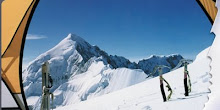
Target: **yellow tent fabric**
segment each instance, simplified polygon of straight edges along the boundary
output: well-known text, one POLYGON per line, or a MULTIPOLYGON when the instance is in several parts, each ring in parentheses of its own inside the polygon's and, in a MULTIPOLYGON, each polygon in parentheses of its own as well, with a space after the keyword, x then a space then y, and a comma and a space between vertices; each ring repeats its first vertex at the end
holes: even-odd
POLYGON ((201 7, 209 19, 212 24, 214 23, 215 18, 217 14, 217 9, 215 5, 215 1, 213 0, 197 0, 198 3, 201 7))
POLYGON ((11 93, 18 105, 21 109, 27 109, 27 105, 25 99, 23 90, 22 81, 22 66, 23 48, 26 35, 28 26, 29 26, 30 20, 33 13, 39 1, 40 0, 5 0, 2 2, 1 15, 1 46, 1 71, 2 79, 5 84, 11 93), (18 94, 22 94, 22 98, 18 96, 18 94))

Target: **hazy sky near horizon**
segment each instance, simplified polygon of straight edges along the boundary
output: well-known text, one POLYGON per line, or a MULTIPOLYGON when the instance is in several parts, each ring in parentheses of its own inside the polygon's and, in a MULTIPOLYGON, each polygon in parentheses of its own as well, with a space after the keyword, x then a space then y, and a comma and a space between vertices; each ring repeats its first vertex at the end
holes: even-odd
POLYGON ((70 33, 73 33, 80 36, 92 45, 96 45, 109 54, 123 56, 133 61, 137 61, 139 59, 146 58, 153 54, 160 55, 166 55, 178 53, 185 57, 194 59, 199 52, 211 45, 215 35, 210 34, 211 24, 205 14, 195 0, 40 0, 29 27, 27 39, 25 45, 23 63, 25 67, 29 62, 56 45, 70 33))

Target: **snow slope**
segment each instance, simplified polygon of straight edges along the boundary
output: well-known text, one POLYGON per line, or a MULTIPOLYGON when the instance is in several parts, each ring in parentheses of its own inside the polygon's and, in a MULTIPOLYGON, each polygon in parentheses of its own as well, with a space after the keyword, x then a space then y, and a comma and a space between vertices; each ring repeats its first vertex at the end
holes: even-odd
POLYGON ((179 61, 183 58, 181 55, 157 56, 153 56, 147 59, 142 60, 138 63, 131 62, 127 59, 123 57, 114 55, 109 55, 97 46, 93 46, 80 37, 74 34, 70 34, 53 48, 44 53, 37 57, 34 61, 30 62, 29 66, 23 70, 23 80, 24 90, 27 100, 28 105, 29 105, 36 109, 40 106, 41 94, 42 94, 41 85, 42 87, 41 69, 41 65, 46 61, 48 61, 50 65, 50 71, 53 81, 54 87, 50 90, 55 94, 54 103, 54 107, 57 107, 77 103, 89 99, 113 92, 121 89, 144 81, 148 74, 153 70, 154 66, 159 65, 166 65, 172 68, 176 66, 179 61))
POLYGON ((97 64, 94 64, 90 67, 88 72, 84 73, 83 74, 76 77, 71 81, 68 82, 59 87, 55 92, 54 90, 54 95, 56 96, 54 100, 55 105, 60 105, 60 103, 66 105, 77 102, 86 100, 93 97, 112 92, 131 85, 138 83, 144 80, 146 76, 143 72, 130 70, 130 69, 123 68, 114 70, 109 69, 105 70, 104 72, 102 68, 99 67, 103 66, 102 62, 97 62, 97 64), (95 71, 99 71, 99 72, 94 72, 94 67, 99 70, 95 70, 95 71), (101 74, 98 73, 102 71, 101 74), (62 100, 59 99, 64 99, 62 100))
POLYGON ((209 81, 210 77, 209 73, 210 69, 209 64, 210 60, 207 55, 209 48, 207 48, 199 54, 194 62, 188 66, 189 73, 191 78, 192 86, 192 91, 187 98, 184 96, 183 75, 183 68, 180 68, 174 71, 168 73, 163 76, 170 84, 173 90, 173 94, 170 101, 167 102, 163 102, 159 86, 159 78, 157 77, 153 78, 129 87, 101 96, 74 104, 69 104, 68 106, 58 107, 57 110, 114 110, 202 110, 205 104, 208 100, 207 96, 210 93, 208 89, 210 85, 209 81))
POLYGON ((212 32, 216 35, 210 50, 209 55, 210 56, 212 60, 210 64, 211 68, 211 69, 210 73, 212 77, 211 80, 210 79, 212 85, 210 86, 211 94, 209 94, 209 100, 206 104, 204 110, 220 110, 220 103, 219 105, 220 99, 220 79, 219 81, 220 76, 219 71, 220 73, 220 67, 219 69, 220 61, 220 29, 220 10, 219 12, 220 6, 220 0, 216 0, 216 4, 215 4, 218 9, 217 16, 216 16, 214 24, 213 24, 211 32, 212 32))

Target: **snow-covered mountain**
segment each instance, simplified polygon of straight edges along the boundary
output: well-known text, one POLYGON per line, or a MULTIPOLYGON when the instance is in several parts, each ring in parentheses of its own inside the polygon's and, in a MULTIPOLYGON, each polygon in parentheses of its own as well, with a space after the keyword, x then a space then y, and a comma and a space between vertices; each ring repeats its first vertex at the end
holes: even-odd
MULTIPOLYGON (((163 56, 159 56, 153 55, 151 56, 147 59, 140 60, 138 63, 138 68, 143 70, 146 74, 147 72, 147 74, 152 72, 155 66, 160 65, 165 65, 172 68, 176 67, 176 66, 183 57, 181 55, 177 54, 175 55, 174 53, 173 55, 163 56)), ((169 71, 168 69, 164 69, 164 72, 168 72, 169 71)), ((158 76, 158 74, 155 74, 155 76, 158 76)))
MULTIPOLYGON (((189 96, 185 97, 184 94, 183 73, 184 69, 180 68, 164 75, 163 76, 169 83, 173 90, 173 94, 170 100, 164 103, 162 97, 159 86, 160 84, 159 77, 152 78, 150 79, 129 87, 107 94, 91 99, 81 102, 73 104, 58 107, 56 110, 201 110, 204 108, 204 104, 208 101, 208 95, 210 92, 208 88, 210 85, 209 80, 210 82, 210 74, 209 76, 210 67, 209 65, 211 60, 207 56, 209 49, 208 47, 198 55, 193 63, 188 65, 188 69, 191 80, 192 86, 192 90, 189 96)), ((165 88, 167 96, 167 88, 165 88)))
POLYGON ((142 60, 137 63, 131 62, 127 59, 123 57, 114 55, 108 55, 105 51, 101 50, 98 46, 93 46, 80 37, 74 34, 70 34, 53 48, 37 57, 34 61, 30 62, 28 67, 23 71, 23 82, 25 94, 28 100, 28 105, 34 105, 39 108, 40 101, 39 99, 42 93, 41 89, 42 83, 41 74, 41 65, 47 60, 50 64, 50 71, 54 84, 53 88, 50 90, 55 94, 54 105, 55 107, 72 104, 106 94, 141 82, 145 80, 147 75, 153 70, 154 66, 159 65, 166 65, 172 68, 176 66, 179 61, 183 58, 181 55, 157 56, 153 56, 147 59, 142 60))

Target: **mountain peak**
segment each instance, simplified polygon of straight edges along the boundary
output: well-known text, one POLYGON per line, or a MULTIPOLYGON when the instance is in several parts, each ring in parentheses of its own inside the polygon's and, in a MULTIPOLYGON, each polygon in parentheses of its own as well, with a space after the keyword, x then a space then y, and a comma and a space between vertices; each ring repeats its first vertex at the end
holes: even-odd
POLYGON ((79 42, 86 42, 84 39, 79 36, 75 34, 69 33, 67 37, 65 39, 74 41, 79 42))
POLYGON ((91 45, 81 37, 75 34, 69 33, 66 38, 65 38, 57 45, 65 45, 72 44, 76 46, 84 47, 88 47, 86 48, 91 47, 91 45))

